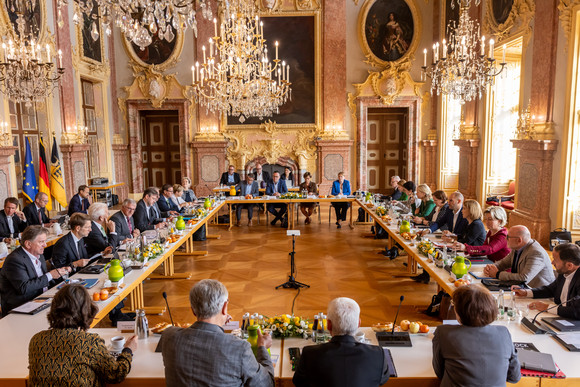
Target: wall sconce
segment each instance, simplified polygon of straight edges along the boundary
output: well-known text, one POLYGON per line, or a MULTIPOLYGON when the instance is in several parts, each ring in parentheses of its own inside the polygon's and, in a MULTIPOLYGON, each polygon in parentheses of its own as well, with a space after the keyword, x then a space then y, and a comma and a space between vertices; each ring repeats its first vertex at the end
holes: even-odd
POLYGON ((211 137, 218 136, 220 132, 219 128, 216 124, 212 126, 200 127, 200 129, 198 135, 200 136, 207 137, 211 137))
POLYGON ((330 137, 334 138, 341 137, 346 137, 346 134, 341 125, 339 125, 333 122, 331 125, 326 125, 323 132, 323 136, 326 137, 330 137))
POLYGON ((88 139, 88 127, 84 126, 80 123, 73 126, 67 126, 63 135, 63 142, 69 144, 86 144, 88 139))
POLYGON ((535 137, 535 116, 531 114, 531 110, 530 106, 532 102, 530 100, 526 109, 522 112, 518 118, 516 131, 515 136, 517 139, 524 140, 533 140, 535 137))
POLYGON ((5 146, 11 146, 12 144, 12 140, 11 129, 9 123, 5 121, 1 121, 3 122, 0 122, 0 145, 5 146))

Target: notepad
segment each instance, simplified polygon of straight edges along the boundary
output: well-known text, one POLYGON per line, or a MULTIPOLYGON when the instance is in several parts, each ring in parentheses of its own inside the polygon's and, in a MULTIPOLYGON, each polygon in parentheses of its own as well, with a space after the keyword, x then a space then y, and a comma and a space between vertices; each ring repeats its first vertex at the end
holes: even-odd
POLYGON ((11 313, 15 313, 24 314, 34 315, 45 309, 49 308, 52 298, 50 297, 39 297, 16 308, 12 309, 11 313))
POLYGON ((530 350, 522 349, 517 350, 518 358, 521 364, 521 368, 534 371, 547 372, 547 373, 556 374, 558 370, 555 365, 552 355, 547 353, 538 352, 530 350))

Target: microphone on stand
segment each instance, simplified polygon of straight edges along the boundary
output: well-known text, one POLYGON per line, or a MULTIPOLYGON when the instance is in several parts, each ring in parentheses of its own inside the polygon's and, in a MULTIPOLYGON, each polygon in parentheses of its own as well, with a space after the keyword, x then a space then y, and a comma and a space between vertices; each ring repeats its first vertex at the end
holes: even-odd
POLYGON ((395 328, 396 322, 400 309, 402 303, 405 297, 401 294, 398 309, 393 322, 393 326, 392 331, 388 332, 377 332, 376 334, 379 346, 384 347, 390 346, 403 347, 411 347, 412 343, 410 337, 409 332, 395 332, 395 328))
POLYGON ((401 305, 404 299, 404 297, 402 294, 400 297, 400 302, 398 307, 397 312, 394 319, 393 324, 392 332, 390 333, 394 334, 395 330, 396 321, 400 310, 401 305))
POLYGON ((526 317, 522 319, 521 323, 533 333, 536 334, 543 334, 548 333, 548 331, 536 325, 536 321, 539 315, 550 310, 558 307, 564 304, 580 299, 580 295, 577 295, 566 301, 555 305, 537 313, 531 321, 526 317))
POLYGON ((164 291, 162 294, 164 299, 165 299, 166 304, 168 312, 170 319, 171 322, 174 327, 175 325, 173 321, 170 309, 167 298, 167 293, 164 291))

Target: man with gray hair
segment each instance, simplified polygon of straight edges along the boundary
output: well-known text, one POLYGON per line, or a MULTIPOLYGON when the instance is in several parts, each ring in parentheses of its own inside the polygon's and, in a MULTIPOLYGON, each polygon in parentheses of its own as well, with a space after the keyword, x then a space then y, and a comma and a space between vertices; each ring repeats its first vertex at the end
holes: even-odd
POLYGON ((117 212, 111 217, 111 221, 115 222, 115 229, 118 235, 120 241, 124 241, 128 239, 131 239, 140 235, 140 231, 135 226, 133 215, 136 209, 137 204, 135 200, 128 198, 123 201, 122 205, 121 210, 117 212))
POLYGON ((118 246, 119 242, 119 238, 117 234, 114 222, 109 220, 109 212, 107 204, 100 202, 89 205, 88 214, 91 220, 91 231, 88 236, 84 238, 86 245, 88 255, 91 257, 98 253, 102 253, 104 255, 110 254, 114 248, 118 246))
POLYGON ((190 328, 169 328, 162 333, 162 353, 165 370, 166 386, 175 386, 274 386, 274 369, 267 349, 272 345, 272 339, 269 334, 262 335, 258 329, 258 347, 256 356, 254 356, 249 342, 225 333, 222 327, 232 318, 228 313, 228 292, 224 285, 217 280, 205 279, 197 283, 190 291, 190 305, 197 320, 190 328))
POLYGON ((484 267, 484 275, 496 278, 502 281, 513 281, 524 282, 532 288, 535 288, 548 285, 555 280, 554 272, 548 255, 545 250, 536 240, 532 239, 529 229, 521 224, 510 228, 507 235, 507 244, 511 251, 508 255, 499 261, 484 267), (511 272, 507 272, 506 269, 511 269, 511 272))
POLYGON ((298 387, 307 386, 355 386, 359 387, 374 386, 380 386, 387 382, 389 375, 388 364, 382 347, 360 343, 355 340, 354 336, 360 324, 360 309, 358 304, 350 298, 340 297, 331 301, 328 306, 328 313, 327 326, 332 335, 330 342, 321 345, 304 347, 293 378, 294 385, 298 387))

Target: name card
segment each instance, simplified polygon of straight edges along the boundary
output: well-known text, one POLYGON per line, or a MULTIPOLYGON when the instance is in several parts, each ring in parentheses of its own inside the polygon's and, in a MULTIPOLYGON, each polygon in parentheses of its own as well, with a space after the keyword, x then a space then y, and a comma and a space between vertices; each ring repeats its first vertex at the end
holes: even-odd
POLYGON ((133 332, 135 329, 135 321, 118 321, 117 324, 117 330, 123 332, 133 332))

